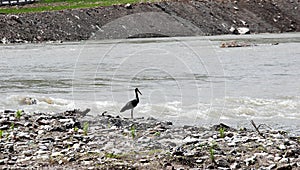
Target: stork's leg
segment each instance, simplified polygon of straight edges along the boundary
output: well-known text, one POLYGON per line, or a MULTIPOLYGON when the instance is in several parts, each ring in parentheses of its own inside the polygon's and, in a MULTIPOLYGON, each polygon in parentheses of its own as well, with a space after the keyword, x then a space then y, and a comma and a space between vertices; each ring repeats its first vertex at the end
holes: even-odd
POLYGON ((131 109, 131 119, 133 119, 133 109, 131 109))

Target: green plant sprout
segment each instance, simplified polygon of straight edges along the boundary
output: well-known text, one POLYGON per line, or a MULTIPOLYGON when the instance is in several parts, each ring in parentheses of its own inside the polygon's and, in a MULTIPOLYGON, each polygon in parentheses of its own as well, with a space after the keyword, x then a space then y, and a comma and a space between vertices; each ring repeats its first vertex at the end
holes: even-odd
POLYGON ((131 131, 131 135, 133 139, 136 137, 136 132, 135 127, 136 126, 132 125, 130 131, 131 131))
POLYGON ((215 154, 214 156, 215 152, 215 148, 219 146, 214 142, 216 141, 212 141, 212 142, 209 149, 210 158, 213 163, 216 163, 215 158, 215 154))
POLYGON ((87 134, 89 128, 89 126, 88 122, 85 122, 83 127, 84 135, 88 135, 87 134))
POLYGON ((225 128, 220 128, 219 131, 220 137, 223 138, 225 137, 225 128))
POLYGON ((105 156, 107 158, 113 158, 117 159, 121 157, 121 155, 112 153, 106 153, 105 156))
POLYGON ((3 134, 3 130, 0 130, 0 139, 2 139, 3 134))
POLYGON ((76 125, 74 128, 74 132, 78 132, 79 129, 76 125))
POLYGON ((14 130, 14 122, 12 122, 10 126, 10 129, 13 130, 14 130))
POLYGON ((155 132, 154 136, 160 136, 161 134, 161 132, 155 132))
POLYGON ((16 111, 16 113, 15 117, 18 119, 20 119, 22 115, 22 111, 21 110, 17 110, 19 111, 16 111))

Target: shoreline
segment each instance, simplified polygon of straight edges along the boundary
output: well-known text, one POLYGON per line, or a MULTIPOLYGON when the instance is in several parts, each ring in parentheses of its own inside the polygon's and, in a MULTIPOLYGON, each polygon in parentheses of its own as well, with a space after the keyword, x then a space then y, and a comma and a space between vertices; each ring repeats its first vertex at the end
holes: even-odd
POLYGON ((271 2, 241 1, 188 1, 180 0, 178 1, 170 1, 147 3, 131 4, 129 9, 127 5, 116 5, 105 7, 101 7, 86 9, 80 9, 34 13, 27 13, 15 15, 0 15, 1 26, 0 33, 0 43, 16 43, 57 41, 62 42, 69 41, 113 39, 152 37, 166 37, 216 35, 233 34, 238 34, 237 28, 249 29, 249 33, 272 33, 295 32, 300 32, 300 16, 298 15, 300 8, 300 2, 289 2, 275 1, 271 2))
POLYGON ((80 168, 87 169, 186 169, 194 168, 203 169, 236 169, 243 168, 288 169, 300 168, 300 137, 290 137, 287 132, 271 130, 263 125, 255 125, 260 130, 242 128, 236 129, 222 123, 208 128, 193 126, 174 127, 170 121, 159 121, 153 118, 128 119, 110 115, 104 112, 100 116, 90 119, 88 113, 89 109, 82 111, 76 109, 60 113, 28 113, 21 111, 6 110, 0 114, 1 128, 1 151, 0 164, 1 168, 29 169, 36 168, 55 169, 59 168, 76 169, 80 168))

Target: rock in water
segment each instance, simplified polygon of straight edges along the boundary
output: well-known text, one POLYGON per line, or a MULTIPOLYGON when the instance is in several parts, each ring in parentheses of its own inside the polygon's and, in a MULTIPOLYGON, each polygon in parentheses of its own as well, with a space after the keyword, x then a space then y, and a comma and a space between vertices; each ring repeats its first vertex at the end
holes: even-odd
POLYGON ((229 31, 233 34, 239 35, 250 34, 250 29, 246 27, 236 27, 238 28, 231 27, 229 31))

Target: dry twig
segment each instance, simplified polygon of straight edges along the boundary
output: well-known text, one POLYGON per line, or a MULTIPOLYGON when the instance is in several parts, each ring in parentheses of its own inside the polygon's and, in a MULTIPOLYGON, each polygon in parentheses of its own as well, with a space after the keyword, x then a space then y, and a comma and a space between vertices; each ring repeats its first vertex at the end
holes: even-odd
POLYGON ((258 134, 264 138, 266 137, 259 131, 259 127, 262 125, 259 125, 258 128, 252 119, 251 122, 251 123, 254 127, 258 133, 258 134))

